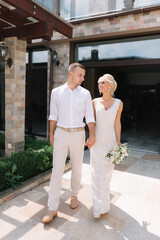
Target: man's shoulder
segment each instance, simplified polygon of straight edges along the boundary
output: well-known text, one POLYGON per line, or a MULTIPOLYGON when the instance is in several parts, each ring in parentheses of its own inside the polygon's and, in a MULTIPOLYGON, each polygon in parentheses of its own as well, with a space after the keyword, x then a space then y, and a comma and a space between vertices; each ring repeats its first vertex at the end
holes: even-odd
POLYGON ((52 90, 53 93, 57 93, 61 91, 65 88, 65 84, 62 85, 57 87, 56 87, 53 89, 52 90))
POLYGON ((80 89, 81 93, 88 94, 90 94, 89 90, 88 90, 81 86, 79 86, 79 91, 80 89))

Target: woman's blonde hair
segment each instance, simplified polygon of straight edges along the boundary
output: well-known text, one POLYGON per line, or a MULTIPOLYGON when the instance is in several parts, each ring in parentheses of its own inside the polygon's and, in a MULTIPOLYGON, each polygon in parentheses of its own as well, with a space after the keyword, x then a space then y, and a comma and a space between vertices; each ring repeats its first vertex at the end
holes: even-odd
POLYGON ((117 83, 114 78, 111 74, 104 74, 103 76, 99 78, 98 83, 104 81, 106 81, 110 83, 111 87, 110 92, 113 97, 114 95, 115 90, 116 92, 117 87, 117 83))

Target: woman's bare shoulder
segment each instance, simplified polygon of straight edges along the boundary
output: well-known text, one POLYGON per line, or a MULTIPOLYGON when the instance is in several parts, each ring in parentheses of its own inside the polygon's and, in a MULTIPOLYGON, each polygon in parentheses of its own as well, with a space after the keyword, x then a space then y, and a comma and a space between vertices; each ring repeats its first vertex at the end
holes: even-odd
POLYGON ((100 100, 100 96, 99 98, 95 98, 91 101, 93 102, 97 102, 96 101, 100 100))

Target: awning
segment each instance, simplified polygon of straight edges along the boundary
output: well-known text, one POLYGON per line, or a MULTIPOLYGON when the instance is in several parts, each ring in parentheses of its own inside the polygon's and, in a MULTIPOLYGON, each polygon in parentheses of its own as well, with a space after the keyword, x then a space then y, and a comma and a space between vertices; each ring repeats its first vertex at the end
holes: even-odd
POLYGON ((53 34, 53 29, 60 33, 69 38, 73 37, 72 36, 72 32, 73 26, 69 23, 37 2, 38 1, 32 0, 0 0, 0 38, 1 40, 7 37, 11 37, 15 36, 20 39, 30 40, 40 38, 50 41, 53 34))

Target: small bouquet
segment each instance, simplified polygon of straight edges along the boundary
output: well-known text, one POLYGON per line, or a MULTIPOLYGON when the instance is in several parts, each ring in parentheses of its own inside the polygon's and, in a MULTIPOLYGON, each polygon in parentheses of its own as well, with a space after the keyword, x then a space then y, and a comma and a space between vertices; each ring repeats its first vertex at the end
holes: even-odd
POLYGON ((122 145, 117 145, 112 149, 114 150, 111 150, 107 153, 106 158, 107 156, 110 160, 110 163, 117 164, 118 164, 122 161, 128 156, 130 151, 127 147, 127 143, 123 143, 122 145))

